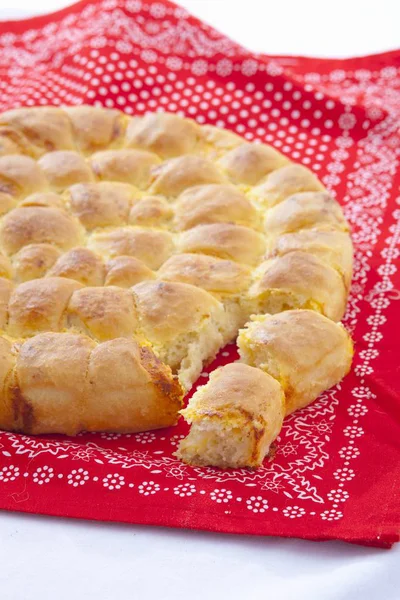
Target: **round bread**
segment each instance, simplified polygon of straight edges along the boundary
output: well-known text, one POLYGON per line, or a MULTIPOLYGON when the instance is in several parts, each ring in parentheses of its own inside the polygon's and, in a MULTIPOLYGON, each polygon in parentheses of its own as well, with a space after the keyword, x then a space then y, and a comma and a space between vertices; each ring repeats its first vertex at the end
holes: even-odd
MULTIPOLYGON (((270 145, 248 142, 232 132, 167 113, 131 117, 115 110, 89 106, 64 107, 48 106, 10 110, 0 115, 0 385, 0 427, 30 432, 75 433, 83 428, 91 430, 137 431, 175 423, 184 390, 189 390, 203 368, 224 344, 234 339, 252 314, 275 313, 286 316, 298 309, 311 309, 335 328, 344 313, 352 274, 352 245, 343 211, 311 171, 292 162, 270 145)), ((243 370, 243 395, 252 385, 270 387, 262 372, 235 367, 243 370)), ((242 376, 227 368, 221 381, 236 382, 242 376)), ((261 453, 243 463, 259 464, 261 453)))

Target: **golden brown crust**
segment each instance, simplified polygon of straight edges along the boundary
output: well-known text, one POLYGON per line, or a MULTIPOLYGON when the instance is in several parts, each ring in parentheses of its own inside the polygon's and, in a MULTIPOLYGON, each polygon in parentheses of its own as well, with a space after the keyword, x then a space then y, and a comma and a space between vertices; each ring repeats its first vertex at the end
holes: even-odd
POLYGON ((178 254, 173 256, 164 263, 158 272, 158 277, 166 281, 176 281, 193 285, 214 293, 231 294, 236 294, 246 290, 249 284, 251 271, 248 267, 232 261, 216 258, 212 256, 197 254, 178 254))
POLYGON ((205 291, 189 284, 174 282, 152 281, 145 281, 131 288, 134 293, 142 329, 149 340, 157 343, 166 344, 173 341, 180 334, 196 331, 204 319, 208 318, 221 308, 217 300, 205 291), (186 309, 190 305, 190 312, 186 309))
POLYGON ((194 121, 182 118, 175 114, 163 113, 154 113, 142 117, 138 117, 131 119, 126 132, 126 143, 128 147, 137 148, 153 152, 165 159, 170 158, 184 154, 188 154, 194 151, 198 139, 200 135, 200 128, 194 121))
POLYGON ((4 124, 0 123, 0 156, 18 154, 22 154, 30 156, 35 156, 35 150, 23 134, 15 129, 4 124))
POLYGON ((166 200, 160 197, 154 196, 146 196, 138 202, 131 208, 129 216, 129 223, 133 225, 156 227, 159 227, 167 224, 171 219, 173 215, 173 210, 166 200))
POLYGON ((16 198, 25 196, 32 193, 44 190, 49 187, 44 174, 35 161, 29 157, 21 155, 7 155, 0 157, 0 192, 4 193, 16 198))
POLYGON ((265 241, 262 235, 247 227, 222 223, 218 223, 207 225, 200 225, 188 230, 181 235, 179 246, 180 252, 191 253, 201 253, 250 265, 254 265, 258 262, 265 250, 265 241))
POLYGON ((209 379, 209 383, 205 386, 205 392, 194 396, 187 409, 182 412, 189 421, 193 422, 206 416, 222 418, 227 413, 235 413, 247 420, 257 419, 265 410, 268 399, 268 391, 271 390, 273 394, 277 393, 281 400, 281 404, 283 409, 283 397, 278 383, 270 376, 265 377, 265 373, 243 363, 231 363, 212 372, 209 379))
POLYGON ((66 311, 67 324, 70 328, 90 335, 101 341, 122 337, 132 336, 137 326, 137 317, 132 292, 118 287, 109 286, 107 287, 88 287, 75 290, 70 299, 66 311))
POLYGON ((84 106, 65 107, 65 111, 70 118, 76 143, 81 152, 85 153, 93 153, 108 148, 119 147, 122 143, 124 133, 127 121, 127 117, 120 112, 115 110, 83 105, 84 106))
POLYGON ((34 279, 38 279, 46 275, 57 260, 61 254, 60 250, 50 244, 42 243, 38 244, 30 244, 22 247, 13 258, 13 266, 16 280, 18 283, 34 279))
POLYGON ((67 194, 67 199, 72 212, 77 216, 84 227, 89 230, 99 227, 117 226, 127 224, 129 211, 136 193, 135 188, 126 183, 112 182, 101 182, 97 183, 85 183, 74 185, 70 188, 67 194))
POLYGON ((353 354, 351 338, 343 326, 311 310, 291 310, 275 315, 258 316, 241 331, 238 340, 239 350, 242 360, 248 364, 261 368, 279 381, 284 389, 286 397, 286 414, 305 406, 317 398, 319 394, 340 381, 349 371, 353 354))
POLYGON ((84 247, 77 247, 61 255, 52 267, 47 272, 47 276, 54 277, 64 277, 73 279, 87 286, 102 286, 104 282, 105 268, 102 260, 95 253, 84 247))
POLYGON ((145 151, 130 149, 123 149, 119 150, 105 150, 92 155, 91 160, 92 169, 99 179, 103 180, 116 181, 132 184, 140 188, 146 188, 150 181, 150 173, 152 168, 160 162, 157 155, 145 151))
POLYGON ((211 183, 224 183, 226 180, 221 171, 210 161, 203 157, 191 155, 184 155, 179 157, 171 159, 155 168, 152 171, 153 182, 150 189, 151 193, 160 194, 169 197, 175 197, 182 193, 185 189, 198 185, 203 185, 211 183))
POLYGON ((90 431, 108 430, 126 432, 149 430, 174 425, 178 417, 178 411, 182 405, 182 390, 179 384, 172 376, 170 369, 160 362, 149 348, 140 347, 132 340, 119 338, 99 345, 92 353, 88 371, 88 376, 90 383, 90 391, 86 409, 85 428, 90 431))
POLYGON ((251 196, 267 207, 272 207, 289 197, 300 192, 315 192, 324 191, 324 187, 315 175, 308 169, 302 165, 298 164, 288 164, 273 171, 269 174, 266 180, 252 190, 251 196))
POLYGON ((26 337, 44 331, 60 331, 63 327, 62 319, 72 293, 81 287, 81 284, 70 279, 55 277, 26 281, 16 287, 9 301, 9 317, 7 333, 14 337, 26 337))
POLYGON ((344 231, 348 231, 349 227, 344 217, 340 205, 326 192, 303 192, 291 196, 267 212, 265 220, 265 230, 268 235, 274 237, 287 233, 295 232, 304 229, 332 229, 344 231))
POLYGON ((237 184, 254 185, 258 183, 264 176, 288 162, 288 159, 270 146, 259 144, 253 144, 247 143, 239 146, 233 149, 220 159, 219 164, 227 173, 231 181, 237 184))
POLYGON ((231 131, 210 125, 204 125, 201 129, 201 135, 202 139, 205 144, 205 151, 208 156, 215 158, 220 156, 232 149, 243 144, 243 138, 235 134, 231 131))
POLYGON ((82 240, 82 233, 78 223, 67 213, 61 210, 55 208, 36 206, 32 206, 13 209, 4 217, 0 234, 0 243, 7 254, 14 254, 24 246, 31 244, 46 243, 51 244, 63 250, 79 245, 82 240))
POLYGON ((316 256, 338 271, 343 278, 344 283, 347 290, 349 289, 351 281, 353 268, 353 248, 350 236, 345 232, 333 230, 306 230, 296 232, 282 235, 277 238, 271 248, 266 258, 280 256, 295 251, 302 251, 316 256))
POLYGON ((74 435, 83 429, 83 412, 88 363, 91 350, 95 347, 95 342, 84 336, 71 334, 43 333, 27 341, 21 346, 16 363, 13 380, 10 384, 8 393, 13 412, 13 428, 28 433, 63 433, 74 435))
POLYGON ((57 150, 70 150, 74 149, 71 124, 67 114, 62 110, 55 107, 47 106, 45 107, 20 108, 7 111, 0 115, 0 123, 11 127, 25 137, 30 143, 34 149, 36 155, 57 150))
POLYGON ((206 224, 222 222, 223 223, 232 223, 257 228, 259 224, 259 219, 257 211, 253 205, 247 199, 235 186, 229 185, 208 184, 210 185, 196 186, 185 190, 179 197, 175 205, 175 223, 178 230, 186 230, 201 224, 206 224))
POLYGON ((131 287, 142 281, 150 280, 155 278, 154 272, 150 269, 141 261, 136 258, 129 256, 119 256, 106 262, 106 272, 107 272, 104 285, 113 285, 125 288, 131 287))
POLYGON ((121 338, 98 344, 85 335, 67 333, 42 333, 23 343, 16 352, 9 342, 0 336, 0 427, 32 434, 59 433, 74 435, 81 431, 140 431, 173 425, 176 421, 182 404, 182 390, 179 384, 173 377, 169 368, 160 362, 149 348, 141 347, 132 339, 121 338))
POLYGON ((124 227, 93 234, 87 245, 96 252, 106 257, 128 256, 132 256, 140 260, 144 263, 151 269, 156 269, 163 264, 171 254, 173 250, 173 239, 170 233, 166 231, 136 227, 124 227))
POLYGON ((58 191, 62 191, 67 187, 77 183, 93 181, 94 177, 90 167, 81 155, 72 151, 54 151, 43 155, 38 162, 52 188, 58 191))
POLYGON ((294 251, 280 257, 267 261, 260 266, 261 277, 252 287, 249 292, 250 298, 256 300, 257 312, 274 314, 283 310, 297 308, 311 308, 338 322, 343 316, 346 306, 347 293, 342 279, 338 272, 316 256, 305 252, 294 251))

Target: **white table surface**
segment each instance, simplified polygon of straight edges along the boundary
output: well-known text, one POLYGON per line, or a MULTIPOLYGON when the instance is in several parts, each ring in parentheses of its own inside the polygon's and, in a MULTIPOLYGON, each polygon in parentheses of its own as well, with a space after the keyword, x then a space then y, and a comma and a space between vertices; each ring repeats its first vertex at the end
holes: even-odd
MULTIPOLYGON (((270 598, 285 600, 400 600, 400 543, 390 551, 364 548, 338 543, 318 543, 290 540, 221 535, 177 530, 87 522, 2 512, 0 518, 0 600, 116 600, 161 599, 254 600, 270 598)), ((273 54, 297 54, 340 57, 373 53, 392 49, 400 45, 400 0, 335 0, 332 4, 319 0, 179 0, 187 9, 252 50, 273 54)), ((37 7, 32 0, 0 0, 0 19, 20 18, 54 10, 70 4, 64 0, 40 0, 37 7)))

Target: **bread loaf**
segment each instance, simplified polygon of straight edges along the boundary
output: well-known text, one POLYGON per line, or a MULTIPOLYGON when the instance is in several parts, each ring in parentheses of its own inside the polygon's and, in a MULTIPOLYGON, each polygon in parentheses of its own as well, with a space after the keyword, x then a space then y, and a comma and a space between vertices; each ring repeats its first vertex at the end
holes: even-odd
MULTIPOLYGON (((184 390, 189 390, 201 371, 225 343, 233 341, 252 314, 260 315, 241 333, 241 347, 270 319, 283 319, 273 335, 291 338, 286 320, 299 309, 318 322, 329 337, 344 332, 335 322, 343 317, 352 274, 352 245, 343 211, 309 169, 293 163, 270 145, 249 143, 232 132, 166 113, 130 117, 116 110, 88 106, 15 108, 0 115, 0 396, 0 427, 31 433, 76 433, 81 430, 138 431, 176 423, 184 390)), ((255 398, 248 433, 252 442, 230 458, 225 453, 221 465, 258 465, 278 426, 280 391, 272 376, 244 365, 220 372, 204 394, 212 405, 214 390, 225 384, 234 393, 239 371, 243 374, 242 393, 255 398), (273 426, 266 425, 256 445, 253 425, 274 414, 273 426), (268 411, 258 391, 265 385, 271 392, 268 411)), ((297 380, 293 382, 293 408, 301 405, 344 373, 350 361, 338 353, 339 370, 333 377, 324 372, 321 382, 306 393, 297 380)), ((317 334, 306 343, 322 347, 317 334)), ((314 371, 301 363, 310 382, 314 371)), ((195 460, 202 464, 209 460, 197 452, 195 460)), ((282 366, 291 360, 281 354, 282 366)), ((257 346, 257 357, 266 352, 257 346)), ((185 460, 195 455, 187 450, 185 460)), ((235 434, 228 446, 233 450, 235 434)))

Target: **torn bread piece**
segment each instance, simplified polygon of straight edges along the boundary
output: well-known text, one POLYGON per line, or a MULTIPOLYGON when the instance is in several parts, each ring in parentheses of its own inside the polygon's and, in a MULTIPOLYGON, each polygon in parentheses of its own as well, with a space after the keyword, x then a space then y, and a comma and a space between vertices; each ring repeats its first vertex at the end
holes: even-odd
POLYGON ((226 338, 224 328, 227 324, 223 305, 214 297, 205 290, 185 283, 154 280, 156 281, 144 281, 132 287, 139 321, 138 334, 151 343, 152 347, 159 358, 171 367, 172 371, 177 373, 181 384, 187 391, 200 374, 204 363, 214 357, 226 338))
POLYGON ((226 324, 224 328, 224 344, 236 338, 238 329, 243 326, 248 319, 247 306, 245 300, 250 282, 251 271, 249 267, 236 262, 202 254, 189 254, 176 254, 166 261, 159 270, 157 276, 164 281, 175 281, 190 284, 203 289, 215 296, 223 304, 226 315, 226 324))
POLYGON ((339 382, 350 370, 353 354, 353 344, 350 336, 342 324, 334 322, 313 310, 291 310, 274 315, 258 315, 240 331, 238 338, 239 353, 243 362, 254 367, 258 367, 273 377, 281 384, 285 393, 286 415, 311 403, 323 392, 339 382))
POLYGON ((224 468, 258 467, 262 462, 269 449, 271 444, 280 432, 284 414, 284 395, 280 384, 272 377, 260 370, 241 363, 232 363, 218 369, 212 373, 207 384, 198 388, 185 409, 180 412, 191 425, 190 434, 180 443, 176 456, 187 463, 202 466, 216 466, 224 468))

